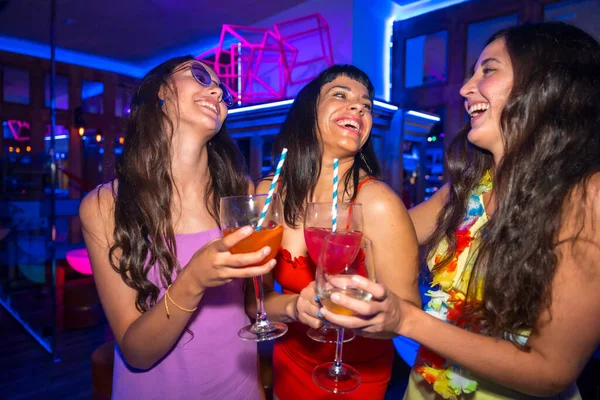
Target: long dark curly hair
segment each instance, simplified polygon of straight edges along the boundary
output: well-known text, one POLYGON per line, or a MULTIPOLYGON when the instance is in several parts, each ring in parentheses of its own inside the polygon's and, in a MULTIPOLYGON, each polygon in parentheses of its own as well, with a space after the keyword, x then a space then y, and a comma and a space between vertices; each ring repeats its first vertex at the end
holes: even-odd
MULTIPOLYGON (((283 148, 289 149, 280 177, 280 192, 285 194, 284 213, 285 221, 289 226, 296 227, 302 216, 306 199, 313 195, 315 187, 321 172, 322 160, 322 150, 320 142, 320 134, 317 127, 317 114, 318 104, 321 88, 340 76, 345 76, 362 84, 367 88, 369 97, 372 102, 374 95, 374 87, 367 75, 361 70, 351 65, 333 65, 325 70, 300 90, 291 107, 273 146, 273 158, 277 160, 283 148)), ((380 166, 375 153, 370 135, 360 151, 355 155, 353 165, 343 178, 346 192, 353 201, 357 195, 356 189, 360 181, 361 170, 369 176, 380 178, 381 173, 380 166)))
MULTIPOLYGON (((123 153, 116 166, 116 175, 118 186, 115 200, 113 244, 110 250, 111 265, 121 276, 126 284, 137 291, 136 306, 140 312, 145 312, 156 303, 160 289, 148 279, 148 273, 155 265, 159 268, 162 285, 172 284, 173 271, 179 268, 176 256, 177 252, 172 213, 172 205, 175 188, 172 172, 171 147, 174 124, 162 110, 159 101, 159 89, 169 90, 173 95, 177 95, 175 87, 168 77, 176 67, 195 58, 189 56, 171 59, 155 67, 143 78, 132 99, 131 110, 126 126, 123 153)), ((219 224, 219 197, 247 194, 248 182, 242 155, 227 133, 224 124, 221 130, 207 143, 210 180, 205 196, 205 201, 209 214, 219 224)))
MULTIPOLYGON (((463 219, 469 195, 487 170, 494 170, 493 186, 498 206, 493 216, 482 230, 480 246, 467 296, 469 305, 463 319, 467 328, 479 330, 493 336, 507 338, 518 346, 517 335, 521 330, 537 329, 536 323, 542 312, 550 307, 551 285, 557 266, 558 235, 563 219, 563 207, 568 196, 577 188, 581 188, 585 197, 585 186, 591 175, 600 170, 600 45, 596 40, 578 28, 561 23, 541 23, 514 27, 495 33, 488 43, 500 39, 504 41, 514 72, 513 87, 501 116, 501 127, 505 151, 503 159, 495 167, 492 155, 468 142, 469 122, 459 133, 447 151, 446 166, 450 179, 449 199, 438 216, 437 228, 426 245, 428 255, 443 239, 448 241, 449 251, 434 267, 434 272, 449 262, 456 248, 456 231, 463 219), (478 283, 483 281, 483 302, 474 301, 478 283)), ((577 215, 583 228, 583 200, 577 215)))

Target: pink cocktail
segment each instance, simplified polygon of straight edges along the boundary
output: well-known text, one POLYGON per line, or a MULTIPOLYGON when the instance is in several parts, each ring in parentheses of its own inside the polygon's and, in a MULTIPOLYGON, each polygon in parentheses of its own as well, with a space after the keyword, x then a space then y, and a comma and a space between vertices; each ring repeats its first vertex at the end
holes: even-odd
MULTIPOLYGON (((361 242, 363 224, 362 205, 357 203, 337 203, 337 229, 335 233, 332 232, 333 206, 332 202, 312 202, 307 204, 304 216, 304 235, 308 253, 315 265, 318 263, 319 257, 327 236, 332 235, 330 239, 341 245, 351 246, 356 249, 361 242)), ((315 341, 327 343, 335 343, 337 339, 336 329, 326 325, 319 329, 309 329, 306 334, 315 341)), ((352 254, 339 255, 338 265, 349 264, 356 257, 356 253, 352 254)), ((347 331, 343 342, 351 341, 354 336, 353 331, 347 331)))

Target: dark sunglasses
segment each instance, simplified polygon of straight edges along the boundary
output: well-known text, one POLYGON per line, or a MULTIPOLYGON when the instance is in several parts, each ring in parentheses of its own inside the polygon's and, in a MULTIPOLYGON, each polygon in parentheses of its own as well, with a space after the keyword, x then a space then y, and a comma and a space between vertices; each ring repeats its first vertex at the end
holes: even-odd
MULTIPOLYGON (((170 76, 176 73, 184 70, 189 67, 192 75, 196 81, 200 84, 204 86, 210 86, 213 81, 210 74, 207 70, 201 63, 196 61, 192 61, 192 62, 183 66, 178 68, 171 72, 170 76)), ((228 107, 232 107, 234 103, 234 99, 231 93, 227 87, 223 83, 219 83, 218 86, 222 91, 222 100, 228 107)))

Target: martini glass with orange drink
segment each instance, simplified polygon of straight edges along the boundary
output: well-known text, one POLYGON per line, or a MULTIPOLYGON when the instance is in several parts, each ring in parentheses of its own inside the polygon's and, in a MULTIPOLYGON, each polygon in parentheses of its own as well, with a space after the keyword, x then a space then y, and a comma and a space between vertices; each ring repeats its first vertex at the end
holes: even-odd
MULTIPOLYGON (((304 216, 304 235, 308 254, 315 265, 318 263, 319 256, 324 245, 325 239, 328 235, 332 234, 332 218, 333 202, 311 202, 307 204, 304 216)), ((337 204, 337 228, 335 233, 337 243, 341 243, 359 245, 362 236, 363 222, 362 205, 358 203, 352 203, 346 202, 337 204)), ((315 341, 326 343, 335 343, 337 340, 337 331, 333 325, 326 324, 319 329, 311 328, 307 330, 307 335, 315 341)), ((353 339, 355 335, 352 331, 346 331, 343 341, 347 342, 353 339)))
MULTIPOLYGON (((372 294, 356 287, 352 280, 352 275, 360 275, 375 281, 375 269, 373 255, 372 242, 364 236, 356 243, 349 243, 345 240, 340 240, 339 235, 333 234, 326 237, 317 266, 316 285, 317 294, 323 306, 333 313, 344 315, 357 315, 354 311, 333 303, 330 298, 333 293, 341 293, 347 296, 365 301, 372 299, 372 294)), ((338 327, 335 360, 316 366, 312 374, 313 380, 319 387, 332 393, 341 394, 350 392, 360 387, 361 379, 359 372, 353 367, 342 362, 342 355, 344 328, 338 327)))
MULTIPOLYGON (((271 252, 260 262, 261 266, 274 258, 280 248, 283 232, 282 220, 283 216, 279 196, 275 193, 272 197, 262 223, 258 225, 267 198, 266 194, 226 197, 220 199, 220 222, 224 237, 245 226, 251 226, 256 229, 250 236, 240 241, 229 250, 233 254, 238 254, 258 251, 265 246, 270 246, 271 252)), ((286 324, 279 322, 272 322, 268 320, 264 308, 263 280, 261 275, 253 278, 254 287, 257 304, 257 314, 255 323, 244 327, 237 333, 242 340, 258 342, 275 339, 285 334, 288 328, 286 324)), ((257 265, 248 265, 248 267, 257 265)))

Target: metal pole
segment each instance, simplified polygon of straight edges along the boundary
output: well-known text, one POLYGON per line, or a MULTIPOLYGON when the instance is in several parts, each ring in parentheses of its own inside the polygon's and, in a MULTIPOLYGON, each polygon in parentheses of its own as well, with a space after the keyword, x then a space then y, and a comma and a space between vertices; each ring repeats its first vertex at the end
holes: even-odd
POLYGON ((51 121, 50 132, 50 147, 49 151, 50 159, 51 186, 50 203, 50 214, 49 223, 50 229, 49 252, 51 263, 51 290, 52 312, 52 327, 51 348, 53 360, 56 362, 60 361, 57 355, 56 337, 57 335, 56 274, 56 242, 56 201, 57 171, 55 146, 56 122, 56 94, 55 90, 56 80, 56 63, 55 58, 56 36, 56 29, 55 25, 56 15, 56 0, 51 0, 50 25, 51 72, 50 79, 50 99, 51 103, 50 112, 51 121))

